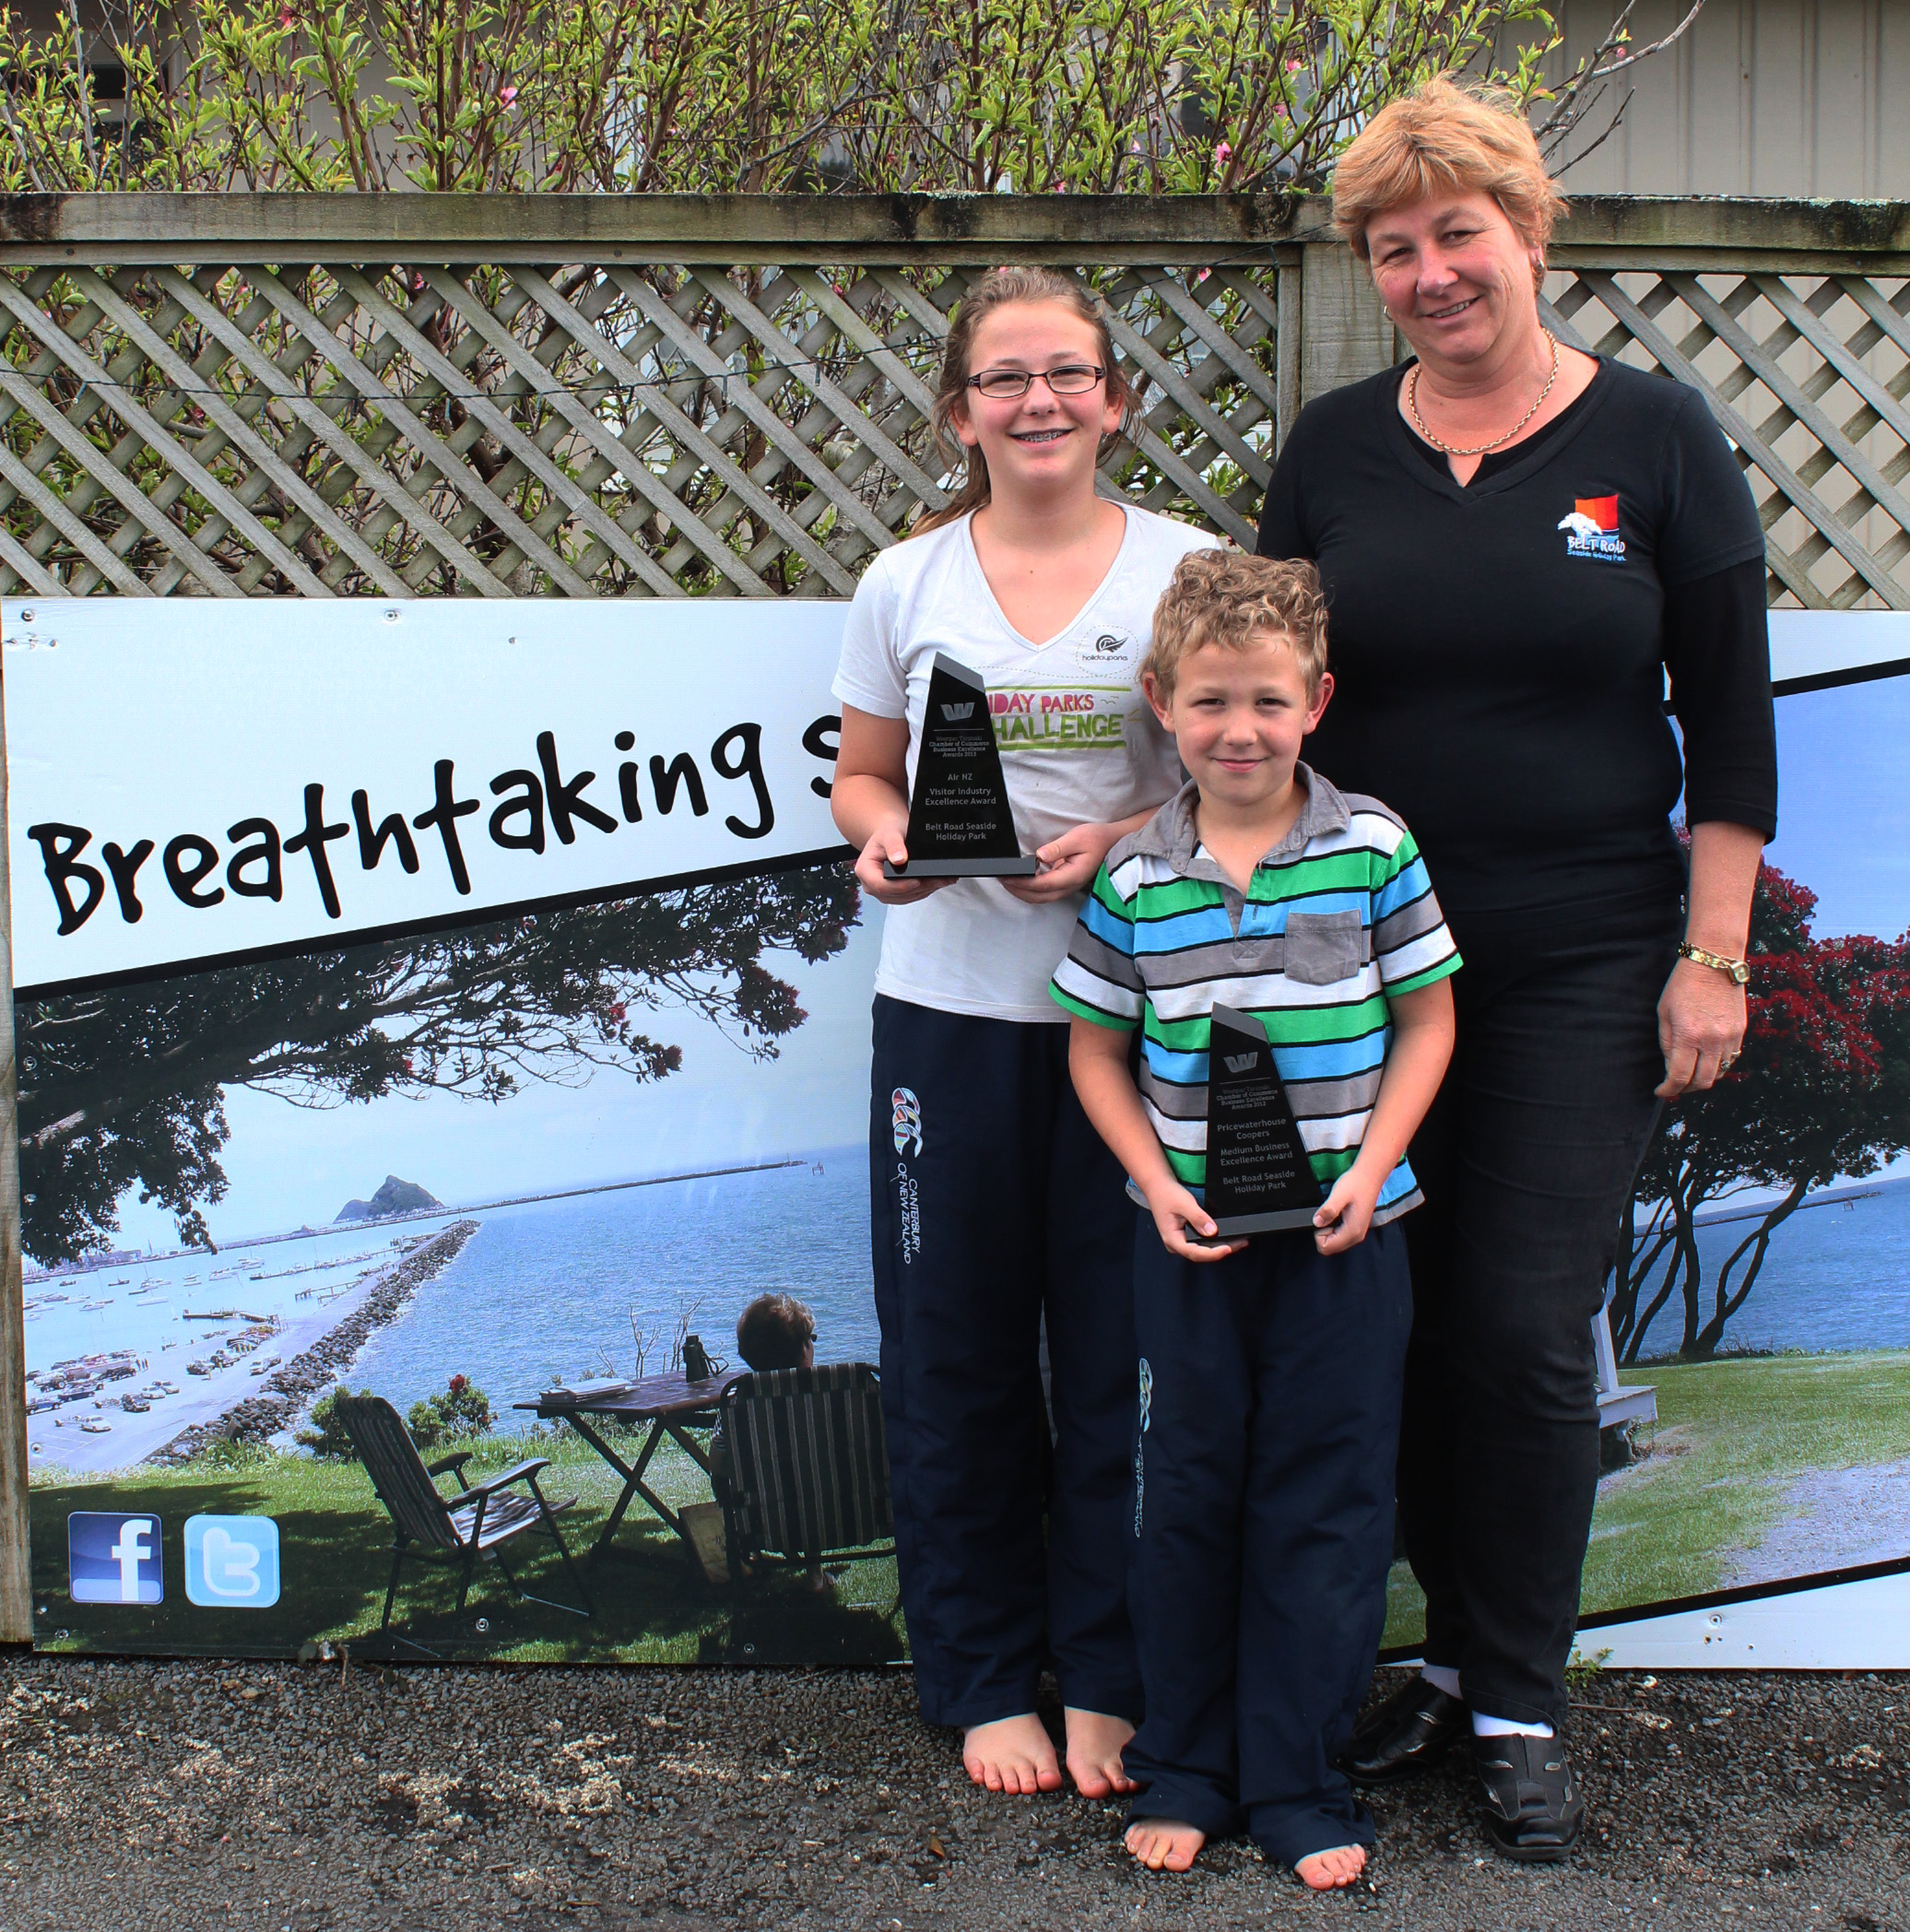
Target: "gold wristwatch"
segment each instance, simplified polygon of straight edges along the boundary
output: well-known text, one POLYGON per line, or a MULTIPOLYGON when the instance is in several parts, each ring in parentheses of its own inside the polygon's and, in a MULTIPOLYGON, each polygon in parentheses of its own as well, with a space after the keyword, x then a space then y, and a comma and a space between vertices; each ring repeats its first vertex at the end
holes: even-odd
POLYGON ((1698 947, 1687 940, 1680 941, 1677 950, 1680 957, 1697 964, 1722 972, 1737 985, 1743 986, 1749 980, 1748 960, 1731 959, 1698 947))

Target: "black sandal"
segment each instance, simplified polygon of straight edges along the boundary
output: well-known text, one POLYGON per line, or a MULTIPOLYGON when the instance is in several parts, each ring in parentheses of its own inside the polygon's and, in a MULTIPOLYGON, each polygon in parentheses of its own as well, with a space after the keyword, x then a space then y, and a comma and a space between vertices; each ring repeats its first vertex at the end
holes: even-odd
POLYGON ((1357 1731, 1334 1762, 1356 1785, 1373 1786, 1403 1781, 1429 1771, 1460 1737, 1471 1735, 1468 1706, 1422 1677, 1416 1676, 1387 1698, 1357 1731))
POLYGON ((1567 1857, 1582 1832, 1586 1808, 1561 1738, 1509 1734, 1473 1738, 1474 1762, 1483 1788, 1485 1831, 1498 1854, 1517 1862, 1560 1862, 1567 1857))

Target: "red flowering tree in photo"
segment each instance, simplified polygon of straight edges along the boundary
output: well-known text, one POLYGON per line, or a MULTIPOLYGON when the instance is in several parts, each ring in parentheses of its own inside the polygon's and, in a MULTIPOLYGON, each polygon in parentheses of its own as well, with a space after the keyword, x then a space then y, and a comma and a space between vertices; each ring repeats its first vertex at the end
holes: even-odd
POLYGON ((1669 1106, 1642 1172, 1636 1197, 1640 1217, 1621 1229, 1610 1323, 1621 1361, 1636 1361, 1655 1319, 1676 1298, 1682 1323, 1678 1353, 1688 1360, 1713 1356, 1758 1279, 1774 1231, 1796 1212, 1813 1188, 1869 1174, 1910 1145, 1910 935, 1889 943, 1864 935, 1818 941, 1810 930, 1817 896, 1767 864, 1761 867, 1752 904, 1748 1029, 1740 1061, 1714 1089, 1669 1106), (1697 1239, 1700 1209, 1752 1188, 1777 1196, 1755 1212, 1708 1282, 1697 1239))

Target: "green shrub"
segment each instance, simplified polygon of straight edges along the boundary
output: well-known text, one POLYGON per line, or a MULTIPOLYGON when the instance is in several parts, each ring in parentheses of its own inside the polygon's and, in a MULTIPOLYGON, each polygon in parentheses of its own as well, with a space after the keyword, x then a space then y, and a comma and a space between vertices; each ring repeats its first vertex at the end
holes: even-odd
MULTIPOLYGON (((310 1421, 312 1426, 298 1432, 296 1441, 322 1460, 349 1460, 357 1454, 336 1409, 337 1399, 351 1392, 342 1384, 315 1402, 311 1412, 310 1421)), ((360 1390, 359 1395, 369 1396, 371 1391, 360 1390)))
POLYGON ((446 1391, 413 1404, 407 1419, 407 1427, 419 1448, 425 1452, 454 1439, 489 1433, 493 1419, 487 1395, 461 1373, 451 1377, 446 1391))
POLYGON ((204 1443, 194 1458, 195 1465, 223 1472, 233 1472, 255 1467, 273 1459, 273 1451, 265 1443, 239 1439, 226 1434, 215 1434, 204 1443))

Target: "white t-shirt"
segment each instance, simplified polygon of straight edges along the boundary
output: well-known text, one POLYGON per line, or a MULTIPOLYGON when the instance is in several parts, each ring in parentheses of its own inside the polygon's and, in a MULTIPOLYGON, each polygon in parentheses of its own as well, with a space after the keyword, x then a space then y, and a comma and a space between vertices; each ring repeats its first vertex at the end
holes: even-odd
MULTIPOLYGON (((847 618, 834 695, 870 715, 909 720, 908 775, 913 785, 932 660, 940 650, 979 675, 987 685, 1015 826, 1023 852, 1031 853, 1077 824, 1115 821, 1164 802, 1182 782, 1178 754, 1138 690, 1138 669, 1150 646, 1152 612, 1181 556, 1220 539, 1147 511, 1123 505, 1127 527, 1112 568, 1084 608, 1052 641, 1033 645, 1008 624, 981 570, 967 517, 879 553, 862 578, 847 618)), ((1043 1024, 1066 1024, 1067 1017, 1047 995, 1048 978, 1067 950, 1081 896, 1032 907, 1013 898, 997 879, 961 879, 910 906, 887 908, 877 991, 943 1011, 1043 1024)))

